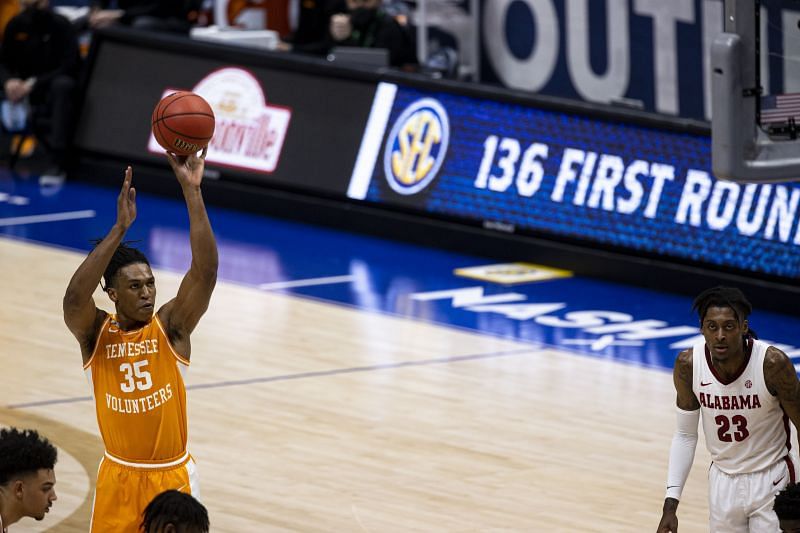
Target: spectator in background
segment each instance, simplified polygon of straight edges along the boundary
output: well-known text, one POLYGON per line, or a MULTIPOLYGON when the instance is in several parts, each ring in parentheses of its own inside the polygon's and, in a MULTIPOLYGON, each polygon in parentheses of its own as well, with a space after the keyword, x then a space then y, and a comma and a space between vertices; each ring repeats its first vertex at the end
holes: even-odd
POLYGON ((15 428, 0 429, 0 532, 5 532, 8 527, 24 517, 31 517, 37 520, 42 520, 57 497, 54 489, 55 481, 54 466, 57 460, 57 450, 47 439, 43 438, 34 430, 19 430, 15 428))
POLYGON ((209 529, 209 520, 206 508, 196 499, 191 495, 175 490, 168 490, 159 494, 148 504, 143 513, 143 520, 140 529, 145 533, 207 533, 209 529))
POLYGON ((334 14, 331 18, 329 32, 334 46, 355 46, 369 48, 383 48, 389 50, 390 64, 395 67, 400 67, 417 64, 415 46, 408 27, 402 25, 382 8, 381 0, 346 0, 347 12, 334 14))
POLYGON ((95 29, 120 24, 143 30, 168 32, 188 35, 193 24, 197 21, 198 15, 202 7, 202 0, 119 0, 115 2, 111 0, 96 0, 92 2, 88 23, 90 28, 95 29))
POLYGON ((329 48, 328 39, 328 32, 331 16, 336 13, 346 12, 347 8, 345 0, 299 0, 297 26, 295 30, 287 40, 285 48, 300 52, 325 54, 329 48))
POLYGON ((416 48, 410 29, 407 24, 402 25, 400 21, 405 21, 404 17, 394 17, 384 10, 380 0, 347 0, 343 3, 339 0, 329 0, 328 4, 317 9, 323 9, 322 17, 328 20, 327 32, 321 41, 295 46, 291 49, 301 52, 327 54, 335 46, 345 46, 388 49, 390 58, 390 64, 395 67, 408 68, 417 65, 416 48))
POLYGON ((22 0, 23 11, 9 21, 5 31, 0 52, 0 79, 3 89, 3 99, 16 103, 28 101, 31 107, 29 121, 39 116, 47 116, 51 120, 49 142, 51 165, 45 174, 62 174, 67 150, 71 140, 73 126, 77 79, 80 65, 78 42, 75 30, 66 18, 53 12, 47 0, 22 0))

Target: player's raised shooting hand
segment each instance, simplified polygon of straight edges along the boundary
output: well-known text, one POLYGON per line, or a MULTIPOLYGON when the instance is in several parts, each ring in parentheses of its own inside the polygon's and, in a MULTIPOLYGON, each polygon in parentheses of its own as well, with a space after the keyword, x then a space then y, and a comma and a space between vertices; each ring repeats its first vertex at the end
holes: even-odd
POLYGON ((132 224, 136 217, 136 190, 132 186, 132 167, 128 166, 126 169, 123 184, 117 200, 117 224, 122 229, 126 231, 132 224))
POLYGON ((187 156, 179 156, 167 151, 167 158, 182 188, 191 187, 199 188, 201 184, 204 170, 205 159, 208 149, 206 146, 199 155, 195 154, 187 156))

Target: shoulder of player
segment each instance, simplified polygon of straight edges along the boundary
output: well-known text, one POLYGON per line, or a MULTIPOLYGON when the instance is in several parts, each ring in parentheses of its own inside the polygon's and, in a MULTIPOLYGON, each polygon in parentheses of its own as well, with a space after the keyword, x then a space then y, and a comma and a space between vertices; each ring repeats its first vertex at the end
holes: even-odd
POLYGON ((674 380, 684 384, 691 385, 693 373, 693 352, 691 347, 680 352, 675 360, 674 369, 674 380))
POLYGON ((99 337, 102 331, 102 327, 109 315, 107 312, 99 308, 95 308, 95 316, 93 324, 90 330, 88 329, 82 334, 82 338, 78 338, 79 343, 83 346, 87 347, 90 351, 94 348, 94 344, 99 337))
POLYGON ((156 313, 156 315, 162 326, 166 329, 170 327, 170 319, 172 310, 174 306, 175 299, 173 298, 160 307, 156 313))
POLYGON ((93 331, 83 339, 79 339, 79 343, 81 347, 82 357, 85 364, 91 358, 102 333, 102 329, 109 315, 110 314, 105 311, 96 307, 96 313, 93 331))
POLYGON ((799 402, 800 386, 794 365, 789 357, 779 349, 773 346, 769 346, 766 352, 763 365, 764 381, 766 386, 770 393, 779 398, 782 402, 786 401, 799 402))
POLYGON ((691 370, 693 363, 693 352, 692 348, 687 348, 679 353, 675 361, 675 367, 687 367, 691 370))
POLYGON ((763 365, 765 377, 768 381, 770 377, 780 373, 785 372, 788 367, 793 373, 794 371, 793 364, 787 355, 782 351, 774 346, 768 346, 764 357, 764 361, 763 365))
POLYGON ((770 364, 782 363, 788 360, 788 356, 781 350, 775 346, 769 345, 766 350, 765 357, 765 365, 769 363, 770 364))
POLYGON ((679 408, 683 410, 692 411, 701 407, 693 391, 693 350, 690 348, 679 353, 675 362, 673 376, 673 381, 677 394, 676 403, 679 408))
POLYGON ((187 336, 183 329, 179 327, 175 324, 172 316, 172 312, 174 308, 175 299, 173 299, 161 306, 161 307, 156 314, 162 328, 171 342, 175 342, 187 336))

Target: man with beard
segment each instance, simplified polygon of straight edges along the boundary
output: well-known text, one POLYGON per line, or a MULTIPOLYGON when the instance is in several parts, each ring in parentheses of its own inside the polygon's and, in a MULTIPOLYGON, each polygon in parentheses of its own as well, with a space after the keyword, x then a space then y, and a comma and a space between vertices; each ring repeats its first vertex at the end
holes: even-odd
POLYGON ((55 481, 54 466, 57 460, 57 450, 47 439, 43 438, 34 430, 19 430, 14 428, 0 430, 0 532, 7 533, 7 528, 24 517, 31 517, 37 520, 42 520, 57 497, 54 489, 55 481))

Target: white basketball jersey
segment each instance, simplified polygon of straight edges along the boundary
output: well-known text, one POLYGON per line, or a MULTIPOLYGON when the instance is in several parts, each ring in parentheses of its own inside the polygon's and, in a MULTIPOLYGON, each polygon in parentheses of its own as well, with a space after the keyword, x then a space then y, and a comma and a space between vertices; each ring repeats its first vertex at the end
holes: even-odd
POLYGON ((723 381, 712 366, 711 357, 703 340, 693 346, 693 390, 701 405, 701 416, 707 447, 716 466, 726 474, 738 474, 758 471, 768 468, 788 455, 791 446, 789 420, 776 397, 767 390, 763 373, 765 354, 769 345, 761 341, 750 339, 750 356, 739 373, 729 382, 723 381))

